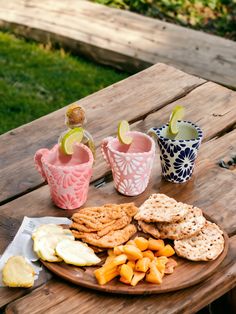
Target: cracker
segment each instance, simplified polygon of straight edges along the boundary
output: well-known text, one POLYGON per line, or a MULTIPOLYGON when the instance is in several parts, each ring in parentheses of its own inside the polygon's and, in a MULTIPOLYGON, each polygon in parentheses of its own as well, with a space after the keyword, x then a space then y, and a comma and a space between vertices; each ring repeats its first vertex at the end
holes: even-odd
POLYGON ((188 212, 188 205, 178 202, 172 198, 169 197, 164 194, 153 194, 140 206, 138 213, 133 217, 137 220, 148 222, 175 222, 179 221, 185 217, 188 212))
POLYGON ((112 220, 108 223, 104 224, 97 222, 92 223, 85 219, 81 219, 80 222, 72 222, 70 228, 80 230, 78 231, 85 232, 96 232, 104 229, 110 226, 114 223, 115 220, 112 220))
POLYGON ((138 224, 142 231, 145 233, 149 234, 155 238, 159 239, 160 238, 160 234, 158 229, 157 228, 155 223, 147 223, 143 221, 139 221, 138 224))
POLYGON ((222 252, 224 248, 224 240, 223 233, 217 225, 208 221, 206 221, 205 225, 198 234, 190 238, 179 240, 174 240, 174 248, 177 254, 178 255, 193 261, 208 261, 215 260, 222 252))
POLYGON ((104 235, 110 231, 120 229, 127 225, 131 222, 132 217, 138 212, 138 208, 132 203, 119 204, 121 205, 113 204, 107 204, 103 206, 99 207, 93 207, 81 209, 78 213, 75 213, 72 217, 73 223, 70 227, 82 232, 99 232, 100 236, 104 235))
POLYGON ((128 241, 137 231, 136 227, 132 224, 128 225, 122 229, 114 231, 110 231, 109 233, 102 237, 100 237, 95 233, 83 233, 73 230, 72 231, 73 235, 77 238, 81 239, 85 242, 91 245, 101 248, 112 248, 116 246, 120 245, 128 241))
POLYGON ((132 219, 133 218, 128 216, 124 216, 114 221, 114 223, 109 226, 108 226, 97 232, 97 234, 100 238, 101 237, 105 235, 111 231, 113 231, 118 230, 123 228, 129 224, 131 223, 132 219))
POLYGON ((191 205, 187 206, 188 210, 188 212, 186 216, 179 222, 171 223, 156 223, 156 228, 159 230, 160 234, 160 238, 164 239, 166 238, 174 240, 177 240, 191 237, 195 235, 204 227, 206 220, 203 216, 202 214, 202 210, 196 207, 192 207, 191 205))

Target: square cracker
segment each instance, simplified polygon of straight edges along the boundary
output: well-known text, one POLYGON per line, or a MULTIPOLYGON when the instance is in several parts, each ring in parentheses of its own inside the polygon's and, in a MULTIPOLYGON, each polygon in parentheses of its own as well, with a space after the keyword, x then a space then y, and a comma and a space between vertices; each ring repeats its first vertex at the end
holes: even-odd
POLYGON ((187 215, 188 211, 189 205, 179 202, 171 198, 164 194, 152 194, 140 207, 138 212, 134 217, 136 220, 148 222, 175 222, 180 221, 187 215))

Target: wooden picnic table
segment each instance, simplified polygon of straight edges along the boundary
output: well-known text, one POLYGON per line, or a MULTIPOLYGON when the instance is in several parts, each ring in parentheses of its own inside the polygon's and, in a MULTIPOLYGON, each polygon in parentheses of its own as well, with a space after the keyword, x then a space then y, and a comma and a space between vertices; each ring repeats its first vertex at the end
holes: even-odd
MULTIPOLYGON (((235 183, 236 175, 235 168, 226 169, 219 166, 219 160, 230 160, 236 151, 236 92, 214 83, 185 73, 169 66, 159 63, 127 79, 80 100, 80 104, 86 108, 88 122, 87 129, 93 134, 97 148, 97 158, 86 206, 99 205, 109 202, 120 202, 135 201, 138 206, 153 192, 161 192, 182 201, 199 206, 219 224, 230 236, 230 246, 228 254, 218 271, 205 281, 190 288, 160 295, 127 296, 102 293, 76 286, 54 276, 49 280, 47 274, 40 277, 33 289, 18 289, 0 288, 0 308, 5 309, 6 313, 119 313, 194 313, 227 292, 236 285, 236 187, 235 183), (114 189, 109 170, 101 156, 99 146, 103 137, 116 134, 117 122, 121 119, 128 119, 132 129, 145 132, 152 126, 160 126, 166 122, 172 109, 177 103, 186 107, 186 118, 198 124, 204 130, 204 139, 200 150, 193 177, 189 182, 177 185, 164 181, 161 177, 160 163, 158 153, 147 190, 141 196, 129 198, 118 194, 114 189)), ((0 215, 0 255, 13 238, 24 216, 34 217, 47 216, 69 216, 73 213, 56 208, 51 202, 48 189, 34 168, 33 157, 36 150, 43 147, 51 147, 57 142, 58 136, 64 129, 64 108, 2 135, 0 139, 0 178, 1 200, 0 215)))

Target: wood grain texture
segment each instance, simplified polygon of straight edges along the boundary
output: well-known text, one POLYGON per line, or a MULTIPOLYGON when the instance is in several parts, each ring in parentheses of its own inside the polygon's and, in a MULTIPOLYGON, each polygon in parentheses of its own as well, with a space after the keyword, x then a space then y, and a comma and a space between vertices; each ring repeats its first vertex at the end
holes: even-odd
MULTIPOLYGON (((6 305, 7 304, 12 301, 21 297, 31 292, 35 289, 43 284, 47 281, 52 277, 51 273, 48 271, 44 272, 41 272, 38 279, 35 283, 33 288, 24 289, 20 288, 14 288, 0 287, 0 308, 6 305)), ((0 313, 1 313, 1 309, 0 309, 0 313)))
MULTIPOLYGON (((170 113, 175 106, 181 104, 186 108, 184 119, 193 121, 201 127, 204 133, 203 142, 205 142, 230 130, 236 125, 236 92, 235 92, 212 82, 208 82, 193 90, 183 97, 146 116, 145 118, 132 124, 131 129, 143 132, 147 132, 152 127, 159 127, 168 121, 170 113)), ((109 169, 103 159, 100 150, 97 150, 96 172, 95 179, 99 177, 106 172, 108 173, 109 169)), ((108 135, 115 135, 113 133, 108 135)))
MULTIPOLYGON (((158 64, 125 80, 110 86, 79 101, 86 109, 88 120, 86 128, 92 133, 97 146, 99 146, 102 139, 107 136, 116 132, 117 124, 120 119, 126 119, 132 122, 140 119, 148 114, 185 95, 190 91, 205 82, 204 80, 191 76, 173 68, 162 64, 158 64), (134 111, 129 109, 134 107, 134 111)), ((0 202, 12 197, 21 194, 42 184, 43 180, 35 170, 33 161, 33 157, 37 149, 44 147, 50 148, 56 143, 61 132, 65 130, 64 121, 64 117, 65 109, 64 108, 50 114, 18 128, 0 136, 0 175, 1 179, 0 186, 1 193, 0 198, 0 202)), ((108 170, 102 167, 97 171, 99 164, 99 160, 95 165, 93 180, 103 175, 108 170)))
MULTIPOLYGON (((232 171, 219 167, 218 162, 220 159, 224 159, 234 153, 236 148, 236 130, 234 130, 221 137, 202 144, 197 161, 194 174, 191 180, 184 184, 174 185, 162 179, 159 156, 157 154, 151 179, 146 191, 140 196, 129 198, 116 193, 112 182, 106 184, 98 189, 91 185, 90 187, 88 199, 85 206, 101 205, 108 202, 120 202, 135 201, 139 206, 149 194, 155 192, 162 192, 183 201, 191 203, 203 208, 212 217, 231 235, 236 233, 236 220, 235 213, 236 201, 234 196, 236 192, 235 181, 236 174, 232 171)), ((3 251, 14 236, 24 216, 44 216, 48 215, 57 216, 71 216, 74 211, 66 211, 59 209, 53 205, 50 199, 48 186, 44 186, 36 190, 6 204, 0 207, 0 253, 3 251)))
MULTIPOLYGON (((39 148, 44 146, 49 147, 55 143, 58 135, 64 127, 59 121, 63 121, 63 109, 35 121, 29 124, 7 133, 0 137, 0 141, 3 145, 7 143, 16 148, 19 153, 22 157, 21 160, 11 153, 11 150, 4 150, 0 148, 2 169, 0 171, 2 179, 0 185, 2 189, 1 199, 2 198, 31 189, 42 183, 42 180, 34 168, 33 161, 33 154, 39 148), (28 142, 25 149, 22 147, 20 139, 26 132, 30 133, 28 142), (39 128, 40 123, 46 127, 39 128), (14 180, 11 179, 14 174, 14 180)), ((173 107, 181 102, 186 108, 186 119, 191 119, 202 127, 204 131, 204 141, 208 140, 223 132, 233 127, 236 122, 235 105, 236 97, 236 93, 228 89, 213 83, 209 82, 196 88, 182 98, 165 106, 152 114, 145 116, 144 110, 140 113, 144 119, 133 124, 132 129, 146 132, 151 126, 159 126, 167 121, 170 113, 173 107)), ((88 126, 89 130, 95 129, 94 137, 97 145, 99 145, 102 138, 109 135, 113 135, 116 131, 116 123, 121 117, 117 111, 116 115, 111 114, 110 119, 114 122, 103 129, 96 123, 104 113, 104 108, 95 112, 91 108, 91 104, 96 103, 95 96, 103 91, 92 95, 93 102, 87 102, 88 97, 80 101, 86 104, 89 119, 88 126), (98 118, 94 120, 95 114, 98 118)), ((95 165, 93 181, 106 174, 109 170, 100 153, 100 149, 97 149, 97 160, 95 165)), ((164 104, 165 99, 161 100, 162 94, 159 88, 156 94, 152 95, 147 93, 146 100, 142 100, 148 110, 152 110, 151 105, 158 100, 157 108, 164 104), (150 104, 148 101, 150 96, 150 104)), ((172 75, 174 74, 170 71, 165 75, 158 66, 158 73, 165 81, 168 74, 172 75)), ((135 99, 133 94, 130 98, 131 106, 135 105, 135 99)), ((108 102, 102 97, 98 104, 106 103, 108 107, 108 102)), ((124 101, 126 108, 129 101, 129 94, 124 101)), ((135 112, 128 114, 126 110, 126 117, 134 116, 135 112)), ((122 86, 126 81, 118 83, 122 86)), ((148 87, 147 92, 151 92, 148 87)), ((135 75, 132 79, 136 79, 135 75)), ((109 88, 109 95, 111 93, 109 88)), ((162 87, 165 88, 163 83, 162 87)), ((139 118, 135 117, 134 120, 139 118)))
MULTIPOLYGON (((205 280, 215 272, 216 272, 222 262, 225 258, 228 252, 229 240, 227 235, 224 231, 224 239, 225 241, 224 250, 216 260, 207 262, 193 262, 175 255, 172 257, 178 263, 173 274, 164 276, 163 281, 160 285, 154 285, 144 281, 140 282, 134 287, 122 283, 116 278, 104 285, 99 285, 94 275, 94 271, 102 266, 75 267, 62 262, 63 263, 51 263, 42 260, 43 265, 53 273, 69 282, 73 283, 86 288, 90 288, 94 290, 115 294, 134 295, 158 294, 176 291, 181 289, 188 288, 200 282, 205 280)), ((151 236, 138 231, 132 238, 140 236, 147 238, 151 236)), ((99 256, 104 264, 107 257, 107 254, 101 253, 99 256)), ((206 216, 207 220, 212 221, 211 217, 206 216)))
MULTIPOLYGON (((208 215, 212 216, 217 223, 231 235, 236 234, 236 216, 235 212, 236 202, 235 196, 236 192, 235 181, 235 172, 218 167, 218 160, 227 157, 235 151, 236 147, 236 130, 235 130, 217 139, 216 138, 202 144, 195 171, 193 177, 189 182, 178 185, 174 185, 166 181, 162 180, 159 156, 157 156, 150 183, 146 191, 138 197, 129 198, 116 193, 112 182, 106 184, 97 190, 92 184, 89 191, 89 198, 84 206, 92 206, 115 202, 119 203, 133 201, 139 206, 151 193, 158 192, 164 193, 181 201, 196 205, 204 210, 208 215)), ((48 187, 44 186, 0 207, 0 253, 4 251, 7 246, 14 236, 24 216, 34 217, 35 216, 65 216, 70 217, 74 211, 66 211, 58 209, 51 203, 49 193, 48 187)), ((0 304, 6 304, 10 301, 0 294, 0 304)), ((13 291, 9 298, 15 299, 15 291, 13 291)), ((224 280, 227 281, 227 275, 224 280)))
MULTIPOLYGON (((172 68, 159 64, 133 77, 135 81, 128 84, 128 80, 121 82, 83 100, 81 102, 89 111, 89 116, 93 118, 88 124, 89 131, 96 130, 98 144, 103 137, 114 133, 117 120, 124 117, 124 113, 129 116, 134 128, 145 131, 155 123, 162 123, 166 121, 169 110, 165 109, 166 104, 171 109, 174 104, 168 105, 180 97, 191 112, 191 116, 196 118, 205 131, 206 142, 202 145, 193 178, 189 182, 179 185, 174 185, 161 179, 161 174, 159 157, 157 156, 150 183, 145 193, 137 197, 131 199, 116 193, 111 182, 98 189, 90 186, 89 198, 86 205, 98 205, 110 202, 125 202, 133 200, 139 205, 153 192, 162 192, 174 197, 178 200, 189 202, 203 208, 211 216, 231 235, 236 234, 235 199, 235 172, 218 167, 218 161, 222 158, 227 158, 236 151, 236 130, 233 130, 235 119, 233 106, 235 97, 235 93, 212 83, 207 83, 196 88, 200 90, 200 95, 194 91, 186 95, 197 86, 206 82, 185 74, 172 68), (104 120, 107 128, 102 128, 97 122, 97 118, 102 119, 109 106, 112 106, 111 117, 115 121, 112 126, 110 118, 104 120), (126 95, 126 85, 129 85, 129 91, 126 95), (130 108, 138 109, 131 112, 130 108), (206 111, 206 116, 200 113, 206 111), (204 89, 205 85, 209 88, 204 89), (158 80, 159 84, 155 85, 158 80)), ((35 150, 46 145, 52 146, 61 130, 61 124, 59 120, 63 120, 63 109, 57 112, 26 125, 6 134, 1 137, 1 144, 8 144, 16 149, 18 156, 13 155, 11 151, 3 152, 4 145, 0 145, 1 161, 5 175, 5 179, 1 176, 3 182, 7 179, 9 192, 14 185, 14 179, 17 187, 13 192, 19 191, 18 185, 25 184, 21 191, 25 191, 27 185, 35 187, 35 181, 31 179, 30 174, 38 175, 32 166, 32 157, 35 150), (22 149, 21 140, 26 134, 31 134, 26 145, 26 150, 22 149), (22 162, 18 159, 22 155, 22 162), (29 181, 26 185, 24 180, 29 181), (21 177, 24 172, 25 176, 21 177)), ((0 207, 0 253, 4 250, 15 234, 24 216, 44 216, 48 215, 57 216, 71 216, 72 212, 66 212, 55 207, 50 201, 48 187, 44 186, 0 207)), ((202 297, 201 305, 212 296, 212 300, 230 289, 235 282, 235 276, 233 281, 231 275, 225 271, 221 280, 224 284, 215 291, 213 295, 202 297)), ((1 287, 0 303, 1 307, 29 291, 23 290, 9 290, 1 287)), ((87 309, 88 303, 91 309, 96 307, 97 299, 91 300, 91 291, 82 296, 82 311, 87 309)), ((78 295, 62 295, 54 298, 63 302, 71 297, 72 302, 68 307, 75 311, 78 307, 78 295)), ((42 306, 46 308, 54 306, 50 296, 49 301, 39 306, 35 302, 37 310, 42 306)), ((102 165, 96 165, 96 171, 104 174, 108 170, 102 165)), ((110 306, 115 301, 105 297, 110 306)), ((58 311, 59 304, 55 302, 55 311, 58 311)), ((121 299, 122 304, 126 304, 126 300, 121 299)), ((186 309, 191 305, 186 301, 186 309)), ((119 304, 116 311, 123 307, 119 304)), ((212 289, 217 286, 212 283, 212 289)), ((145 307, 149 308, 148 302, 145 307)))
POLYGON ((236 256, 236 235, 230 239, 230 245, 229 252, 225 260, 221 265, 216 273, 206 280, 199 284, 190 288, 157 296, 156 295, 146 296, 123 296, 100 293, 83 288, 77 287, 72 284, 64 283, 56 279, 51 281, 22 298, 8 305, 6 309, 6 314, 19 313, 24 314, 29 313, 33 314, 40 313, 47 313, 51 314, 56 313, 86 313, 109 314, 107 313, 151 314, 155 313, 162 314, 194 313, 217 298, 236 285, 236 266, 235 262, 236 256))
POLYGON ((32 38, 39 41, 51 41, 62 45, 67 48, 91 58, 100 63, 112 65, 118 68, 133 71, 141 70, 157 62, 163 62, 177 67, 185 71, 225 85, 236 87, 235 79, 236 63, 236 57, 234 52, 236 48, 236 43, 222 38, 143 16, 129 12, 111 8, 86 1, 77 1, 73 0, 59 1, 44 0, 40 2, 36 0, 22 0, 8 1, 0 0, 1 9, 0 20, 1 25, 7 27, 28 38, 32 38))

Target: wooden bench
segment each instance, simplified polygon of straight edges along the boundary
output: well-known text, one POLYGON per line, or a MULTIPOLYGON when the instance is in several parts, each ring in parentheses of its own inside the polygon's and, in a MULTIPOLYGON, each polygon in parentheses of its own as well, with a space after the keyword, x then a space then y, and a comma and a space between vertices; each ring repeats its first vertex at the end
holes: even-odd
POLYGON ((21 35, 39 41, 57 43, 73 51, 84 55, 100 63, 110 65, 126 71, 138 71, 158 62, 163 62, 174 66, 184 71, 230 87, 236 88, 236 42, 179 26, 125 11, 115 9, 86 1, 69 0, 65 1, 41 0, 18 0, 10 1, 0 0, 0 26, 8 28, 21 35))
MULTIPOLYGON (((122 203, 132 199, 139 206, 151 193, 161 192, 184 202, 198 206, 214 219, 230 235, 230 248, 227 256, 217 271, 208 279, 190 288, 160 295, 124 296, 101 293, 73 285, 54 277, 53 279, 43 276, 37 282, 33 289, 18 289, 0 288, 0 310, 6 306, 6 313, 78 313, 84 314, 96 312, 96 314, 113 313, 137 313, 141 314, 156 313, 169 314, 194 313, 236 286, 236 198, 235 171, 219 167, 219 159, 227 160, 235 152, 236 146, 236 118, 235 114, 236 92, 211 82, 187 74, 172 67, 161 64, 157 64, 137 74, 83 99, 79 101, 86 109, 88 121, 87 128, 94 136, 97 147, 97 157, 94 167, 94 173, 86 206, 100 205, 108 202, 122 203), (139 196, 128 199, 115 191, 113 184, 107 175, 109 171, 104 160, 101 156, 99 145, 104 137, 115 134, 118 120, 128 119, 132 129, 145 132, 152 126, 160 126, 168 120, 172 108, 179 103, 186 107, 186 119, 195 122, 203 129, 204 137, 192 179, 185 184, 172 184, 162 179, 159 155, 157 154, 150 182, 145 192, 139 196), (105 183, 98 188, 98 181, 105 183)), ((48 186, 42 186, 42 179, 34 168, 33 157, 36 150, 43 147, 51 147, 57 142, 59 134, 64 130, 64 108, 0 136, 0 185, 2 205, 0 209, 0 255, 13 238, 24 216, 71 216, 71 212, 58 209, 51 203, 48 186)))

